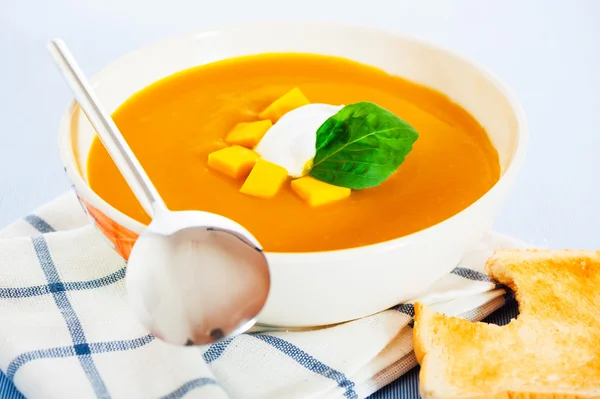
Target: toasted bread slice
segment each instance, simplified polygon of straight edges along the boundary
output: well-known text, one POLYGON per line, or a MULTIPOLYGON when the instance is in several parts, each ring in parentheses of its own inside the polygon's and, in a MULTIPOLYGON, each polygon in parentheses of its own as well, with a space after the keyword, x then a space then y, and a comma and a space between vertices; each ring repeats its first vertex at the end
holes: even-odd
POLYGON ((508 286, 515 292, 520 312, 518 317, 505 326, 477 323, 436 313, 421 304, 415 304, 414 346, 417 359, 421 365, 420 378, 420 393, 424 399, 503 398, 600 398, 600 251, 580 251, 513 250, 497 252, 489 259, 486 266, 488 273, 499 282, 508 286))

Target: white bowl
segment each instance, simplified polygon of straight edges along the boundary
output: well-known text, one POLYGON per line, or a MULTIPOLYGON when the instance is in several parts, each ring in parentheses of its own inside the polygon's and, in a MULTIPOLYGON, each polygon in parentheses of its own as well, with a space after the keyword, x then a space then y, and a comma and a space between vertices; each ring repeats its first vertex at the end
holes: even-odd
MULTIPOLYGON (((378 67, 388 72, 425 85, 444 93, 471 113, 487 131, 498 153, 501 166, 501 177, 494 187, 473 204, 449 219, 416 233, 389 241, 352 249, 313 253, 267 253, 272 275, 272 291, 258 322, 265 324, 292 327, 326 325, 358 318, 381 311, 413 297, 453 269, 467 250, 475 244, 490 227, 524 160, 528 129, 521 108, 509 90, 491 73, 453 53, 411 38, 367 28, 327 23, 274 22, 231 26, 212 31, 189 34, 165 40, 124 56, 105 68, 90 80, 103 104, 112 112, 137 91, 162 78, 187 68, 232 57, 269 52, 303 52, 340 56, 378 67)), ((133 242, 144 226, 112 207, 90 189, 84 170, 94 134, 93 129, 78 107, 72 102, 64 112, 60 128, 60 153, 67 172, 87 212, 120 254, 126 258, 133 242)))

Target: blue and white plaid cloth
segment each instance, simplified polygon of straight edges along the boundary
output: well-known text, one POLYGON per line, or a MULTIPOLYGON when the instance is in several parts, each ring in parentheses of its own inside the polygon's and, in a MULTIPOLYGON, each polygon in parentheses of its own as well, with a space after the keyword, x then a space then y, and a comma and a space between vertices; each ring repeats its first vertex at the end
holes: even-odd
MULTIPOLYGON (((28 398, 225 398, 365 398, 417 365, 412 350, 412 303, 406 303, 372 316, 327 328, 293 331, 255 331, 223 342, 200 348, 170 346, 156 339, 137 323, 127 307, 124 284, 125 263, 89 223, 73 193, 68 193, 0 232, 0 370, 28 398)), ((495 249, 520 247, 519 242, 490 232, 473 252, 467 255, 460 266, 417 299, 444 313, 480 320, 504 304, 506 293, 482 272, 485 259, 495 249)))

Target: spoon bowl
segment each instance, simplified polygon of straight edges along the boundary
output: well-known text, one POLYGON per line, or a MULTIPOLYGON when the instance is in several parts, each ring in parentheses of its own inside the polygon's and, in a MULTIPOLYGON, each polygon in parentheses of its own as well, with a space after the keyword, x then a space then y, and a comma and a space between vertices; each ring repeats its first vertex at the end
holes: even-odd
POLYGON ((129 303, 142 324, 162 340, 176 344, 195 345, 207 344, 244 332, 255 324, 257 315, 263 307, 268 297, 270 278, 267 262, 256 240, 238 224, 223 217, 196 211, 168 212, 155 218, 135 244, 130 255, 127 272, 126 284, 129 303))

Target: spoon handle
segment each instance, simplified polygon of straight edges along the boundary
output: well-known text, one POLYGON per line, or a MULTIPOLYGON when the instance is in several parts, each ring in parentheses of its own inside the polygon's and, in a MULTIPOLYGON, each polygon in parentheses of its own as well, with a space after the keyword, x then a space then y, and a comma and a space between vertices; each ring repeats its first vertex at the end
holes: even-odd
POLYGON ((153 217, 158 209, 167 209, 165 204, 158 192, 112 119, 101 106, 86 78, 65 43, 59 39, 52 40, 48 47, 56 64, 73 93, 75 98, 87 116, 90 122, 96 131, 100 139, 138 200, 148 215, 153 217))

